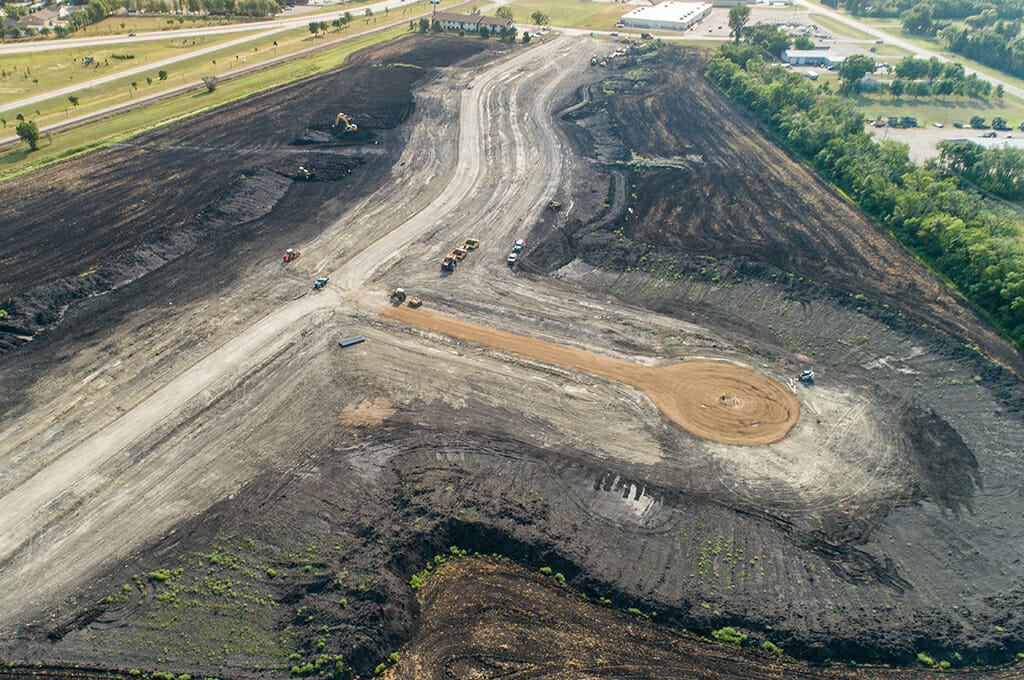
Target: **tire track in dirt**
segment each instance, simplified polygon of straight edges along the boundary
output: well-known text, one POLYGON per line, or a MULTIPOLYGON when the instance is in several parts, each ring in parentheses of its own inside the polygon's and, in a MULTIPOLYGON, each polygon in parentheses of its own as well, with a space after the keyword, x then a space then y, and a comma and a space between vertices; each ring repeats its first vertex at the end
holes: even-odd
MULTIPOLYGON (((125 512, 116 518, 132 525, 119 532, 112 526, 104 526, 104 533, 114 539, 100 548, 86 541, 61 541, 48 545, 34 545, 44 534, 77 536, 97 518, 97 507, 114 502, 119 482, 98 472, 105 463, 158 427, 187 416, 188 404, 212 402, 280 348, 299 336, 316 313, 337 307, 343 290, 349 292, 349 301, 357 304, 362 296, 358 289, 382 266, 399 257, 401 250, 475 192, 483 196, 490 186, 481 187, 490 168, 481 162, 482 145, 499 116, 487 116, 483 101, 499 85, 498 76, 523 71, 527 76, 514 79, 514 88, 523 88, 536 74, 525 66, 544 59, 559 49, 557 40, 521 52, 481 73, 481 87, 462 91, 457 170, 442 191, 426 208, 399 222, 397 227, 332 272, 332 282, 342 283, 316 296, 306 296, 266 316, 147 396, 114 421, 63 443, 48 465, 0 498, 0 626, 13 625, 52 594, 118 554, 147 539, 160 523, 125 512), (64 564, 59 574, 47 573, 46 564, 64 564), (92 510, 82 510, 82 502, 88 497, 92 510)), ((194 504, 188 511, 202 511, 202 504, 194 504)), ((529 140, 516 140, 516 145, 529 145, 529 140)), ((150 508, 156 514, 173 510, 150 508)), ((179 482, 168 479, 167 488, 179 482)), ((163 474, 158 468, 152 474, 163 474)))

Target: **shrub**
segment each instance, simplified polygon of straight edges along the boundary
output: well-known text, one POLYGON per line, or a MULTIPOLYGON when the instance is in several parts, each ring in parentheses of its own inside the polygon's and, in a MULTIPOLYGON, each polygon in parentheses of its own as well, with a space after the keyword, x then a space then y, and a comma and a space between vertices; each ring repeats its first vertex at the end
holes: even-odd
POLYGON ((929 667, 935 666, 935 660, 927 654, 923 652, 919 652, 916 657, 918 662, 929 667))
POLYGON ((634 607, 627 608, 627 612, 636 616, 644 616, 643 612, 639 609, 634 607))
POLYGON ((399 656, 398 652, 393 652, 388 656, 388 661, 391 663, 397 663, 399 659, 399 656))
POLYGON ((739 646, 742 646, 747 640, 747 636, 731 627, 724 627, 713 632, 712 637, 718 641, 739 646))
POLYGON ((564 588, 566 587, 566 582, 565 578, 563 574, 559 572, 560 573, 555 573, 554 578, 559 585, 564 588))
POLYGON ((762 642, 760 646, 762 650, 766 651, 772 654, 779 655, 783 654, 783 650, 772 642, 766 640, 762 642))
POLYGON ((202 81, 206 87, 208 91, 212 93, 217 87, 219 81, 216 76, 211 75, 202 77, 202 81))
POLYGON ((552 575, 552 570, 550 567, 544 566, 546 567, 541 567, 539 571, 543 574, 546 575, 552 575))
POLYGON ((375 668, 374 672, 375 674, 379 674, 383 672, 386 668, 386 664, 382 663, 375 668))

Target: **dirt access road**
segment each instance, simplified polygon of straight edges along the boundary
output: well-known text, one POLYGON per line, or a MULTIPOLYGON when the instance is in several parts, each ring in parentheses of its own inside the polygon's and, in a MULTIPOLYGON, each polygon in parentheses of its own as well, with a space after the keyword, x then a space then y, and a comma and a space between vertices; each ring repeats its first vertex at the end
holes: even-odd
MULTIPOLYGON (((564 37, 526 48, 428 34, 361 53, 361 67, 327 74, 141 136, 92 159, 116 167, 117 152, 138 159, 109 191, 121 191, 167 158, 205 168, 191 180, 221 197, 171 234, 197 232, 189 253, 102 295, 74 302, 56 328, 0 357, 0 494, 36 509, 5 545, 3 661, 105 666, 119 658, 132 667, 220 677, 287 674, 294 653, 307 663, 331 653, 365 674, 412 637, 421 621, 409 578, 451 545, 558 570, 572 587, 705 635, 728 624, 806 658, 913 662, 921 650, 951 662, 1008 661, 1023 630, 1018 499, 1021 486, 1019 380, 961 346, 992 331, 955 305, 933 312, 919 302, 935 281, 701 79, 701 55, 673 48, 615 59, 607 70, 587 66, 609 43, 564 37), (787 437, 768 445, 740 446, 699 438, 669 421, 642 391, 606 377, 383 318, 379 310, 395 285, 423 298, 428 311, 647 369, 690 361, 731 362, 792 388, 802 414, 787 437), (443 256, 469 236, 482 241, 449 276, 438 270, 443 256), (359 138, 329 130, 338 109, 357 116, 359 138), (323 182, 291 181, 297 163, 314 169, 323 182), (816 386, 797 385, 795 378, 809 364, 819 373, 816 386), (517 238, 527 242, 516 268, 505 264, 517 238), (342 350, 336 340, 357 333, 368 342, 342 350), (285 247, 301 249, 301 259, 282 266, 285 247), (310 293, 312 279, 326 275, 327 290, 310 293), (415 82, 415 97, 391 96, 415 82)), ((82 201, 76 210, 101 217, 104 206, 82 201)), ((518 621, 515 606, 486 614, 518 621)), ((37 176, 58 187, 61 173, 37 176)))
MULTIPOLYGON (((360 303, 375 311, 380 298, 359 289, 362 284, 452 210, 490 195, 490 183, 499 177, 512 177, 530 171, 516 155, 502 157, 502 166, 485 165, 482 138, 502 136, 504 127, 519 148, 527 145, 526 131, 487 105, 499 87, 515 92, 536 82, 550 83, 537 89, 536 107, 543 109, 557 79, 551 77, 554 62, 568 53, 582 54, 579 44, 555 41, 521 53, 481 74, 477 89, 462 89, 455 161, 443 190, 430 202, 351 258, 325 259, 319 270, 329 272, 335 285, 277 309, 150 393, 142 395, 117 418, 82 428, 72 437, 59 437, 65 417, 30 413, 4 429, 0 458, 17 464, 7 470, 18 482, 8 485, 0 501, 0 564, 4 564, 0 602, 5 628, 17 622, 34 604, 51 599, 55 589, 72 584, 90 570, 139 545, 180 517, 173 507, 153 508, 144 527, 129 507, 141 499, 124 498, 126 490, 102 473, 103 466, 166 422, 183 420, 183 410, 196 399, 210 403, 306 333, 312 318, 338 306, 360 303), (72 566, 55 579, 44 567, 57 561, 72 566), (59 539, 43 547, 37 543, 42 534, 61 534, 59 539), (25 461, 23 451, 34 449, 41 455, 25 461), (107 540, 97 541, 97 528, 107 540)), ((533 180, 511 185, 504 198, 508 202, 539 203, 548 184, 544 173, 536 173, 533 180)), ((430 186, 429 174, 440 170, 423 164, 409 185, 430 186)), ((222 481, 205 502, 212 503, 224 490, 245 480, 237 478, 222 481)), ((174 483, 163 482, 158 493, 165 498, 174 494, 174 483)), ((159 478, 171 471, 156 466, 146 474, 159 478)), ((367 216, 379 220, 387 205, 367 216)), ((332 231, 343 232, 347 224, 335 224, 332 231)), ((202 511, 202 504, 192 506, 192 512, 202 511)), ((132 396, 120 400, 131 404, 132 396)))

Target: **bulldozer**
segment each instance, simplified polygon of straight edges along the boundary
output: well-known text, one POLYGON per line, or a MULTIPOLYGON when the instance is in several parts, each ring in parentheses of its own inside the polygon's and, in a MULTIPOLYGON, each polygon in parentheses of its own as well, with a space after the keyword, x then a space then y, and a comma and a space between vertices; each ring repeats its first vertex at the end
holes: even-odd
POLYGON ((557 201, 553 200, 549 202, 547 208, 553 211, 559 211, 562 207, 562 203, 557 201))
POLYGON ((399 305, 406 300, 407 296, 405 290, 402 288, 394 288, 390 293, 389 297, 389 301, 393 304, 399 305))
POLYGON ((337 116, 333 126, 331 127, 337 128, 340 124, 344 123, 344 132, 354 132, 358 130, 358 126, 349 120, 349 119, 345 114, 340 112, 337 116))
POLYGON ((285 251, 283 258, 283 263, 287 263, 299 258, 301 254, 300 252, 290 248, 285 251))
POLYGON ((316 176, 314 172, 308 169, 303 166, 299 166, 296 172, 295 178, 300 180, 304 180, 309 181, 314 180, 316 176))
POLYGON ((454 272, 457 262, 451 255, 445 257, 441 265, 441 270, 444 272, 454 272))

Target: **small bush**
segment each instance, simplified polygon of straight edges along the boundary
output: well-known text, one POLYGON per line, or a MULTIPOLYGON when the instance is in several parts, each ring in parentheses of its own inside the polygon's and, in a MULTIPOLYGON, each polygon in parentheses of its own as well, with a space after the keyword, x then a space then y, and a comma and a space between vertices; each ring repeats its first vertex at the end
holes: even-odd
POLYGON ((742 646, 747 640, 747 636, 737 631, 731 627, 725 627, 712 632, 712 637, 718 641, 739 646, 742 646))
POLYGON ((934 659, 927 654, 923 652, 919 652, 916 657, 918 662, 929 667, 934 667, 935 663, 934 659))
POLYGON ((388 661, 391 663, 397 663, 399 659, 399 656, 398 652, 393 652, 388 656, 388 661))
POLYGON ((772 654, 779 655, 783 654, 783 650, 772 642, 766 640, 762 642, 760 646, 762 650, 766 651, 772 654))
POLYGON ((627 612, 636 616, 644 616, 643 612, 639 609, 634 607, 627 608, 627 612))
POLYGON ((559 585, 564 588, 566 587, 566 582, 565 578, 563 574, 559 572, 554 574, 554 578, 559 585))
POLYGON ((141 671, 139 669, 135 669, 133 668, 128 671, 129 676, 137 677, 141 675, 141 671))
POLYGON ((379 674, 383 672, 386 668, 386 664, 385 663, 381 663, 375 668, 374 672, 375 674, 379 674))
POLYGON ((543 574, 548 576, 552 575, 553 571, 550 567, 544 566, 546 567, 541 567, 539 571, 543 574))
POLYGON ((274 578, 277 576, 277 572, 275 569, 271 568, 267 568, 266 573, 269 578, 274 578))
POLYGON ((950 668, 951 665, 949 661, 945 660, 943 660, 938 662, 937 666, 941 669, 945 670, 950 668))

